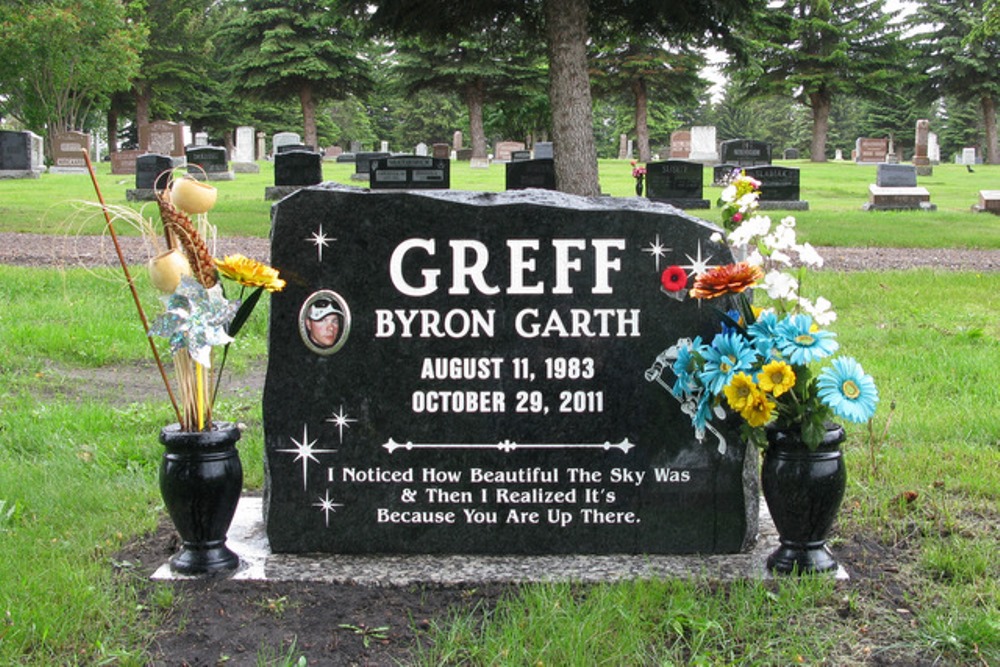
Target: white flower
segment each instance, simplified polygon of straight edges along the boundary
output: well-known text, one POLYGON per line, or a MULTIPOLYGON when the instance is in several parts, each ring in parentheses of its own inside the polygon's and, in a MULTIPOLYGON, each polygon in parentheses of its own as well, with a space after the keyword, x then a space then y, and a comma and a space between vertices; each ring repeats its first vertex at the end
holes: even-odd
POLYGON ((720 196, 721 200, 728 203, 731 203, 735 200, 737 189, 735 185, 730 185, 724 188, 720 196))
POLYGON ((796 218, 792 216, 788 216, 779 221, 782 226, 790 227, 794 228, 796 225, 796 218))
POLYGON ((800 260, 803 264, 817 268, 823 267, 823 258, 809 243, 805 243, 796 248, 800 260))
POLYGON ((710 240, 714 243, 720 243, 723 241, 723 237, 721 233, 719 232, 712 232, 714 233, 710 236, 710 240))
POLYGON ((836 320, 837 316, 835 312, 831 310, 831 303, 823 297, 818 297, 814 305, 808 298, 800 297, 798 303, 802 310, 811 315, 816 324, 820 326, 827 326, 836 320))
POLYGON ((792 266, 792 261, 790 256, 781 250, 774 250, 769 257, 772 261, 788 266, 792 266))
POLYGON ((797 298, 798 281, 790 275, 780 271, 770 271, 765 275, 763 286, 770 298, 777 300, 792 300, 797 298))
POLYGON ((744 246, 752 244, 755 238, 765 236, 770 229, 771 219, 767 216, 754 215, 744 221, 734 230, 730 233, 728 239, 731 244, 737 246, 744 246))

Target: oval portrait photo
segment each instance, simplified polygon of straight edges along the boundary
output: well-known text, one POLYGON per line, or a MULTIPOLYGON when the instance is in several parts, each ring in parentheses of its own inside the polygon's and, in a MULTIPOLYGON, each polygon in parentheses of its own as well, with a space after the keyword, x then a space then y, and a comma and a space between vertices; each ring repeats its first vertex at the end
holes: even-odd
POLYGON ((299 313, 299 329, 304 344, 316 354, 327 355, 335 353, 341 349, 347 340, 351 324, 350 309, 340 295, 330 290, 320 290, 310 295, 303 304, 299 313))

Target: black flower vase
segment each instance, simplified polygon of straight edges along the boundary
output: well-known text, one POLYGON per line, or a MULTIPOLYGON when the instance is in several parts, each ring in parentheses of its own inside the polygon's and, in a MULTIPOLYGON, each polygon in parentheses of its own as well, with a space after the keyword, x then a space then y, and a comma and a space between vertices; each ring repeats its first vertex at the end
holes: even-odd
POLYGON ((242 433, 235 425, 227 422, 215 422, 212 430, 197 432, 182 431, 179 423, 162 428, 159 439, 165 448, 161 463, 159 479, 161 493, 170 517, 182 540, 182 549, 170 559, 170 568, 176 573, 190 575, 228 572, 238 567, 240 558, 226 546, 226 536, 234 515, 242 490, 243 472, 236 445, 242 433))
POLYGON ((635 189, 636 195, 640 197, 643 196, 644 186, 644 177, 640 176, 636 178, 635 189))
POLYGON ((761 479, 763 494, 780 539, 780 547, 767 558, 767 568, 779 574, 829 572, 839 567, 826 545, 826 540, 838 513, 846 486, 846 469, 840 447, 845 438, 843 426, 827 423, 824 439, 816 450, 810 450, 802 440, 798 431, 768 430, 768 447, 764 453, 761 479))

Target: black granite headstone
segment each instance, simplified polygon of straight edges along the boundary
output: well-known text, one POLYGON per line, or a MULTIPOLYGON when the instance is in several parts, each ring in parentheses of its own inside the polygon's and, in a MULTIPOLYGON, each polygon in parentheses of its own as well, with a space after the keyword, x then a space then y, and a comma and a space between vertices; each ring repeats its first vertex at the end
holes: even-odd
POLYGON ((783 159, 790 160, 794 160, 799 159, 799 151, 794 148, 789 148, 784 151, 783 155, 783 159))
POLYGON ((196 177, 204 174, 221 174, 229 171, 227 152, 224 147, 212 146, 197 146, 185 148, 185 158, 189 164, 188 173, 196 177))
POLYGON ((742 139, 737 139, 722 142, 720 148, 722 162, 741 166, 769 165, 772 161, 770 144, 761 141, 742 139))
POLYGON ((359 152, 355 154, 355 174, 369 174, 371 170, 371 163, 375 160, 380 158, 389 157, 391 153, 381 152, 359 152))
POLYGON ((782 201, 791 202, 800 200, 800 169, 766 165, 764 166, 749 167, 744 170, 747 175, 760 181, 760 202, 775 201, 782 201))
POLYGON ((370 161, 370 187, 374 189, 448 189, 450 185, 450 160, 423 156, 389 156, 370 161))
POLYGON ((660 275, 673 265, 731 261, 729 250, 709 240, 718 227, 644 199, 588 199, 552 192, 377 191, 329 184, 298 190, 273 208, 271 261, 289 283, 283 292, 272 294, 268 362, 263 409, 266 450, 265 515, 270 548, 276 552, 390 553, 724 553, 745 549, 756 539, 756 451, 743 445, 734 424, 717 423, 718 430, 700 443, 679 404, 658 380, 666 350, 681 336, 709 336, 721 326, 717 309, 663 291, 660 275))
POLYGON ((323 181, 322 166, 322 155, 317 152, 298 150, 277 152, 274 157, 275 172, 275 186, 306 186, 318 184, 323 181))
POLYGON ((699 163, 675 160, 647 163, 645 180, 646 194, 648 198, 666 202, 684 208, 709 208, 709 202, 703 198, 703 166, 699 163))
POLYGON ((507 190, 516 190, 532 188, 555 190, 556 186, 554 159, 533 159, 506 163, 505 181, 507 190))
POLYGON ((31 133, 26 131, 20 131, 0 130, 0 171, 26 171, 32 169, 31 152, 31 133))
POLYGON ((280 145, 277 149, 276 154, 279 153, 291 151, 297 151, 316 152, 315 146, 312 146, 299 143, 297 144, 288 144, 280 145))
POLYGON ((170 179, 172 170, 174 166, 174 160, 167 155, 149 153, 136 158, 135 186, 137 190, 163 190, 170 179))

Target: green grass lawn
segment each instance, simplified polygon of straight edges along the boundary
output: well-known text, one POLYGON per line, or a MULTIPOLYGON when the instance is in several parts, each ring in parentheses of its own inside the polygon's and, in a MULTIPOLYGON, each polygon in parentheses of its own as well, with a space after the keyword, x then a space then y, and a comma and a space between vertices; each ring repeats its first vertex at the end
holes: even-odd
MULTIPOLYGON (((848 492, 835 531, 835 544, 884 555, 893 571, 889 592, 877 578, 842 584, 811 578, 768 582, 663 581, 593 586, 528 586, 485 617, 464 613, 437 623, 416 659, 426 665, 834 664, 1000 664, 1000 503, 1000 387, 994 375, 1000 356, 1000 273, 913 271, 849 273, 820 271, 810 284, 836 306, 838 339, 877 379, 882 399, 871 434, 862 426, 847 429, 848 492)), ((173 416, 164 393, 133 395, 81 391, 66 371, 149 365, 149 351, 123 282, 113 270, 0 268, 0 664, 143 664, 157 626, 174 608, 176 590, 169 584, 151 584, 114 559, 122 545, 151 531, 164 514, 156 482, 161 450, 155 435, 173 416)), ((864 213, 859 210, 875 167, 803 163, 803 194, 812 210, 797 214, 803 234, 817 245, 912 245, 1000 248, 1000 219, 968 212, 979 189, 992 189, 1000 168, 978 166, 975 174, 944 164, 925 182, 940 210, 935 213, 864 213)), ((36 181, 0 181, 0 230, 99 233, 104 221, 74 211, 69 201, 94 199, 87 177, 47 175, 36 181)), ((272 178, 265 163, 262 174, 219 183, 220 203, 211 216, 222 234, 267 234, 269 205, 262 193, 272 178)), ((259 398, 223 389, 218 414, 235 415, 249 426, 240 445, 248 490, 261 488, 263 443, 259 398)), ((266 304, 243 330, 229 362, 237 369, 266 355, 266 304)), ((606 191, 626 197, 633 186, 627 161, 603 161, 602 178, 606 191)), ((475 189, 501 190, 501 169, 472 171, 458 166, 452 182, 475 189)), ((101 173, 101 183, 109 202, 123 203, 128 178, 101 173)), ((348 166, 327 164, 327 178, 350 183, 348 166)))
MULTIPOLYGON (((981 189, 1000 189, 1000 165, 981 165, 971 174, 961 164, 935 166, 933 176, 919 178, 919 184, 928 188, 937 212, 865 212, 860 209, 867 200, 868 185, 875 182, 876 166, 842 162, 814 163, 802 160, 778 163, 801 169, 801 198, 809 203, 809 210, 795 213, 801 239, 816 245, 918 247, 1000 248, 1000 219, 992 215, 971 212, 981 189)), ((38 180, 0 180, 0 231, 98 234, 105 224, 99 210, 78 211, 73 202, 97 200, 88 175, 44 174, 38 180)), ((235 180, 214 182, 219 191, 218 203, 209 216, 223 236, 268 236, 270 202, 264 200, 264 189, 273 184, 273 164, 262 161, 260 174, 238 174, 235 180)), ((467 162, 453 162, 451 176, 453 190, 499 191, 504 189, 504 166, 496 163, 488 169, 472 169, 467 162)), ((599 166, 603 193, 618 197, 635 196, 629 161, 601 160, 599 166)), ((128 205, 125 191, 134 186, 134 176, 111 176, 109 163, 98 164, 98 181, 108 205, 128 205)), ((354 165, 324 162, 325 180, 354 185, 366 185, 366 181, 351 181, 354 165)), ((722 189, 711 186, 712 170, 705 168, 705 198, 714 203, 722 189)), ((694 215, 717 222, 718 210, 691 210, 694 215)), ((155 204, 148 204, 146 216, 158 221, 155 204)), ((772 212, 771 216, 784 216, 783 212, 772 212)))

